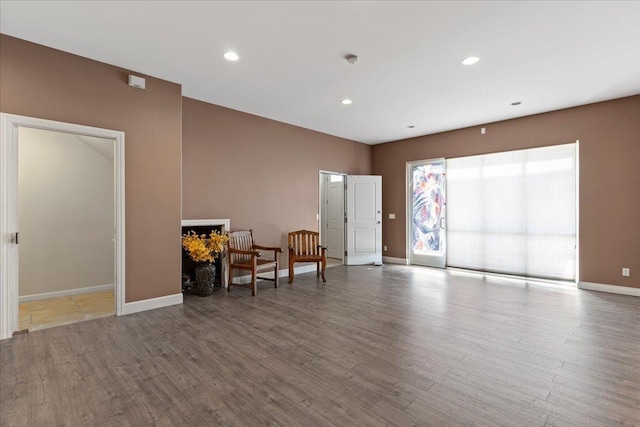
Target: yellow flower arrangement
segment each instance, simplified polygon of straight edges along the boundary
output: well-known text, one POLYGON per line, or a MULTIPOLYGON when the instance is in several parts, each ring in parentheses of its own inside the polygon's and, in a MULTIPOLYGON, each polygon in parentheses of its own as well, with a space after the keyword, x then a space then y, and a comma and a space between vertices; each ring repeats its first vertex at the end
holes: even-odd
POLYGON ((217 231, 212 231, 208 236, 204 234, 200 235, 196 234, 193 230, 182 236, 182 245, 189 255, 192 260, 196 262, 213 262, 224 249, 225 244, 228 242, 228 236, 225 234, 221 234, 217 231))

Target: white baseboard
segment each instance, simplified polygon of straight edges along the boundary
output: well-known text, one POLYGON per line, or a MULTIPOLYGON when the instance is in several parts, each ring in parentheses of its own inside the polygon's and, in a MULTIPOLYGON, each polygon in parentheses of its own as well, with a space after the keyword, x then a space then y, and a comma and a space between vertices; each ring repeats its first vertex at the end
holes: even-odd
POLYGON ((54 298, 101 291, 115 290, 114 284, 108 284, 82 288, 59 291, 28 295, 23 296, 19 296, 19 303, 54 298))
POLYGON ((382 259, 383 262, 391 264, 396 264, 407 265, 409 264, 408 259, 404 258, 399 258, 383 256, 382 259))
POLYGON ((123 314, 126 315, 149 310, 175 305, 183 303, 183 293, 158 297, 124 304, 123 314))
MULTIPOLYGON (((316 272, 316 265, 314 262, 313 264, 303 265, 294 267, 294 274, 301 274, 309 272, 316 272)), ((242 276, 238 276, 233 279, 234 284, 244 284, 251 283, 251 275, 244 275, 242 276)), ((271 271, 267 272, 259 273, 260 277, 274 278, 274 273, 271 271)), ((288 277, 289 273, 288 268, 283 270, 279 270, 279 277, 288 277)))
POLYGON ((580 281, 577 285, 579 289, 596 291, 619 294, 625 295, 636 296, 640 297, 640 288, 637 288, 621 286, 580 281))

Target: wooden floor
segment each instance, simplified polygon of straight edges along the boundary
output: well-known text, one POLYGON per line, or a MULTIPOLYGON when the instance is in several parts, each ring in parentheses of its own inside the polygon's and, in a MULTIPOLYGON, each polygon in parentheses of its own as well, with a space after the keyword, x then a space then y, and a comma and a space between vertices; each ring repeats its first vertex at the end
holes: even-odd
POLYGON ((510 426, 640 426, 640 298, 562 288, 413 267, 387 265, 382 267, 334 267, 328 270, 325 285, 312 273, 297 276, 293 285, 283 284, 276 291, 270 282, 260 283, 257 297, 251 297, 248 289, 234 288, 231 293, 220 291, 209 297, 187 296, 183 305, 120 317, 110 317, 34 332, 0 342, 0 426, 243 426, 266 425, 303 426, 329 425, 510 426))

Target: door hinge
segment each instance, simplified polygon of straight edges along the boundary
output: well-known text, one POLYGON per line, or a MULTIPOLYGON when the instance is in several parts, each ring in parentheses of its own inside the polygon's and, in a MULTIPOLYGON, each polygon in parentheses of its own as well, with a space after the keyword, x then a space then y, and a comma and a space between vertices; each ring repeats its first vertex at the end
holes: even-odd
POLYGON ((344 219, 345 224, 346 223, 348 222, 348 221, 346 217, 344 219))
POLYGON ((344 256, 347 256, 347 251, 344 251, 344 256))
POLYGON ((15 244, 19 244, 19 232, 16 232, 15 235, 15 244))

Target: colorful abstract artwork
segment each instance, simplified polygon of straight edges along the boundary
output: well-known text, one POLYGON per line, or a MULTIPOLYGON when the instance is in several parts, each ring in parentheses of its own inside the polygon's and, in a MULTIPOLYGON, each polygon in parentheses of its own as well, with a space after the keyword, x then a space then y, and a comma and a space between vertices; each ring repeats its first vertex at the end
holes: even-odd
POLYGON ((415 253, 426 254, 441 254, 444 249, 442 238, 442 224, 445 202, 445 196, 444 187, 445 183, 444 162, 438 162, 414 167, 412 171, 413 179, 413 201, 412 218, 413 222, 412 243, 412 249, 415 253))

